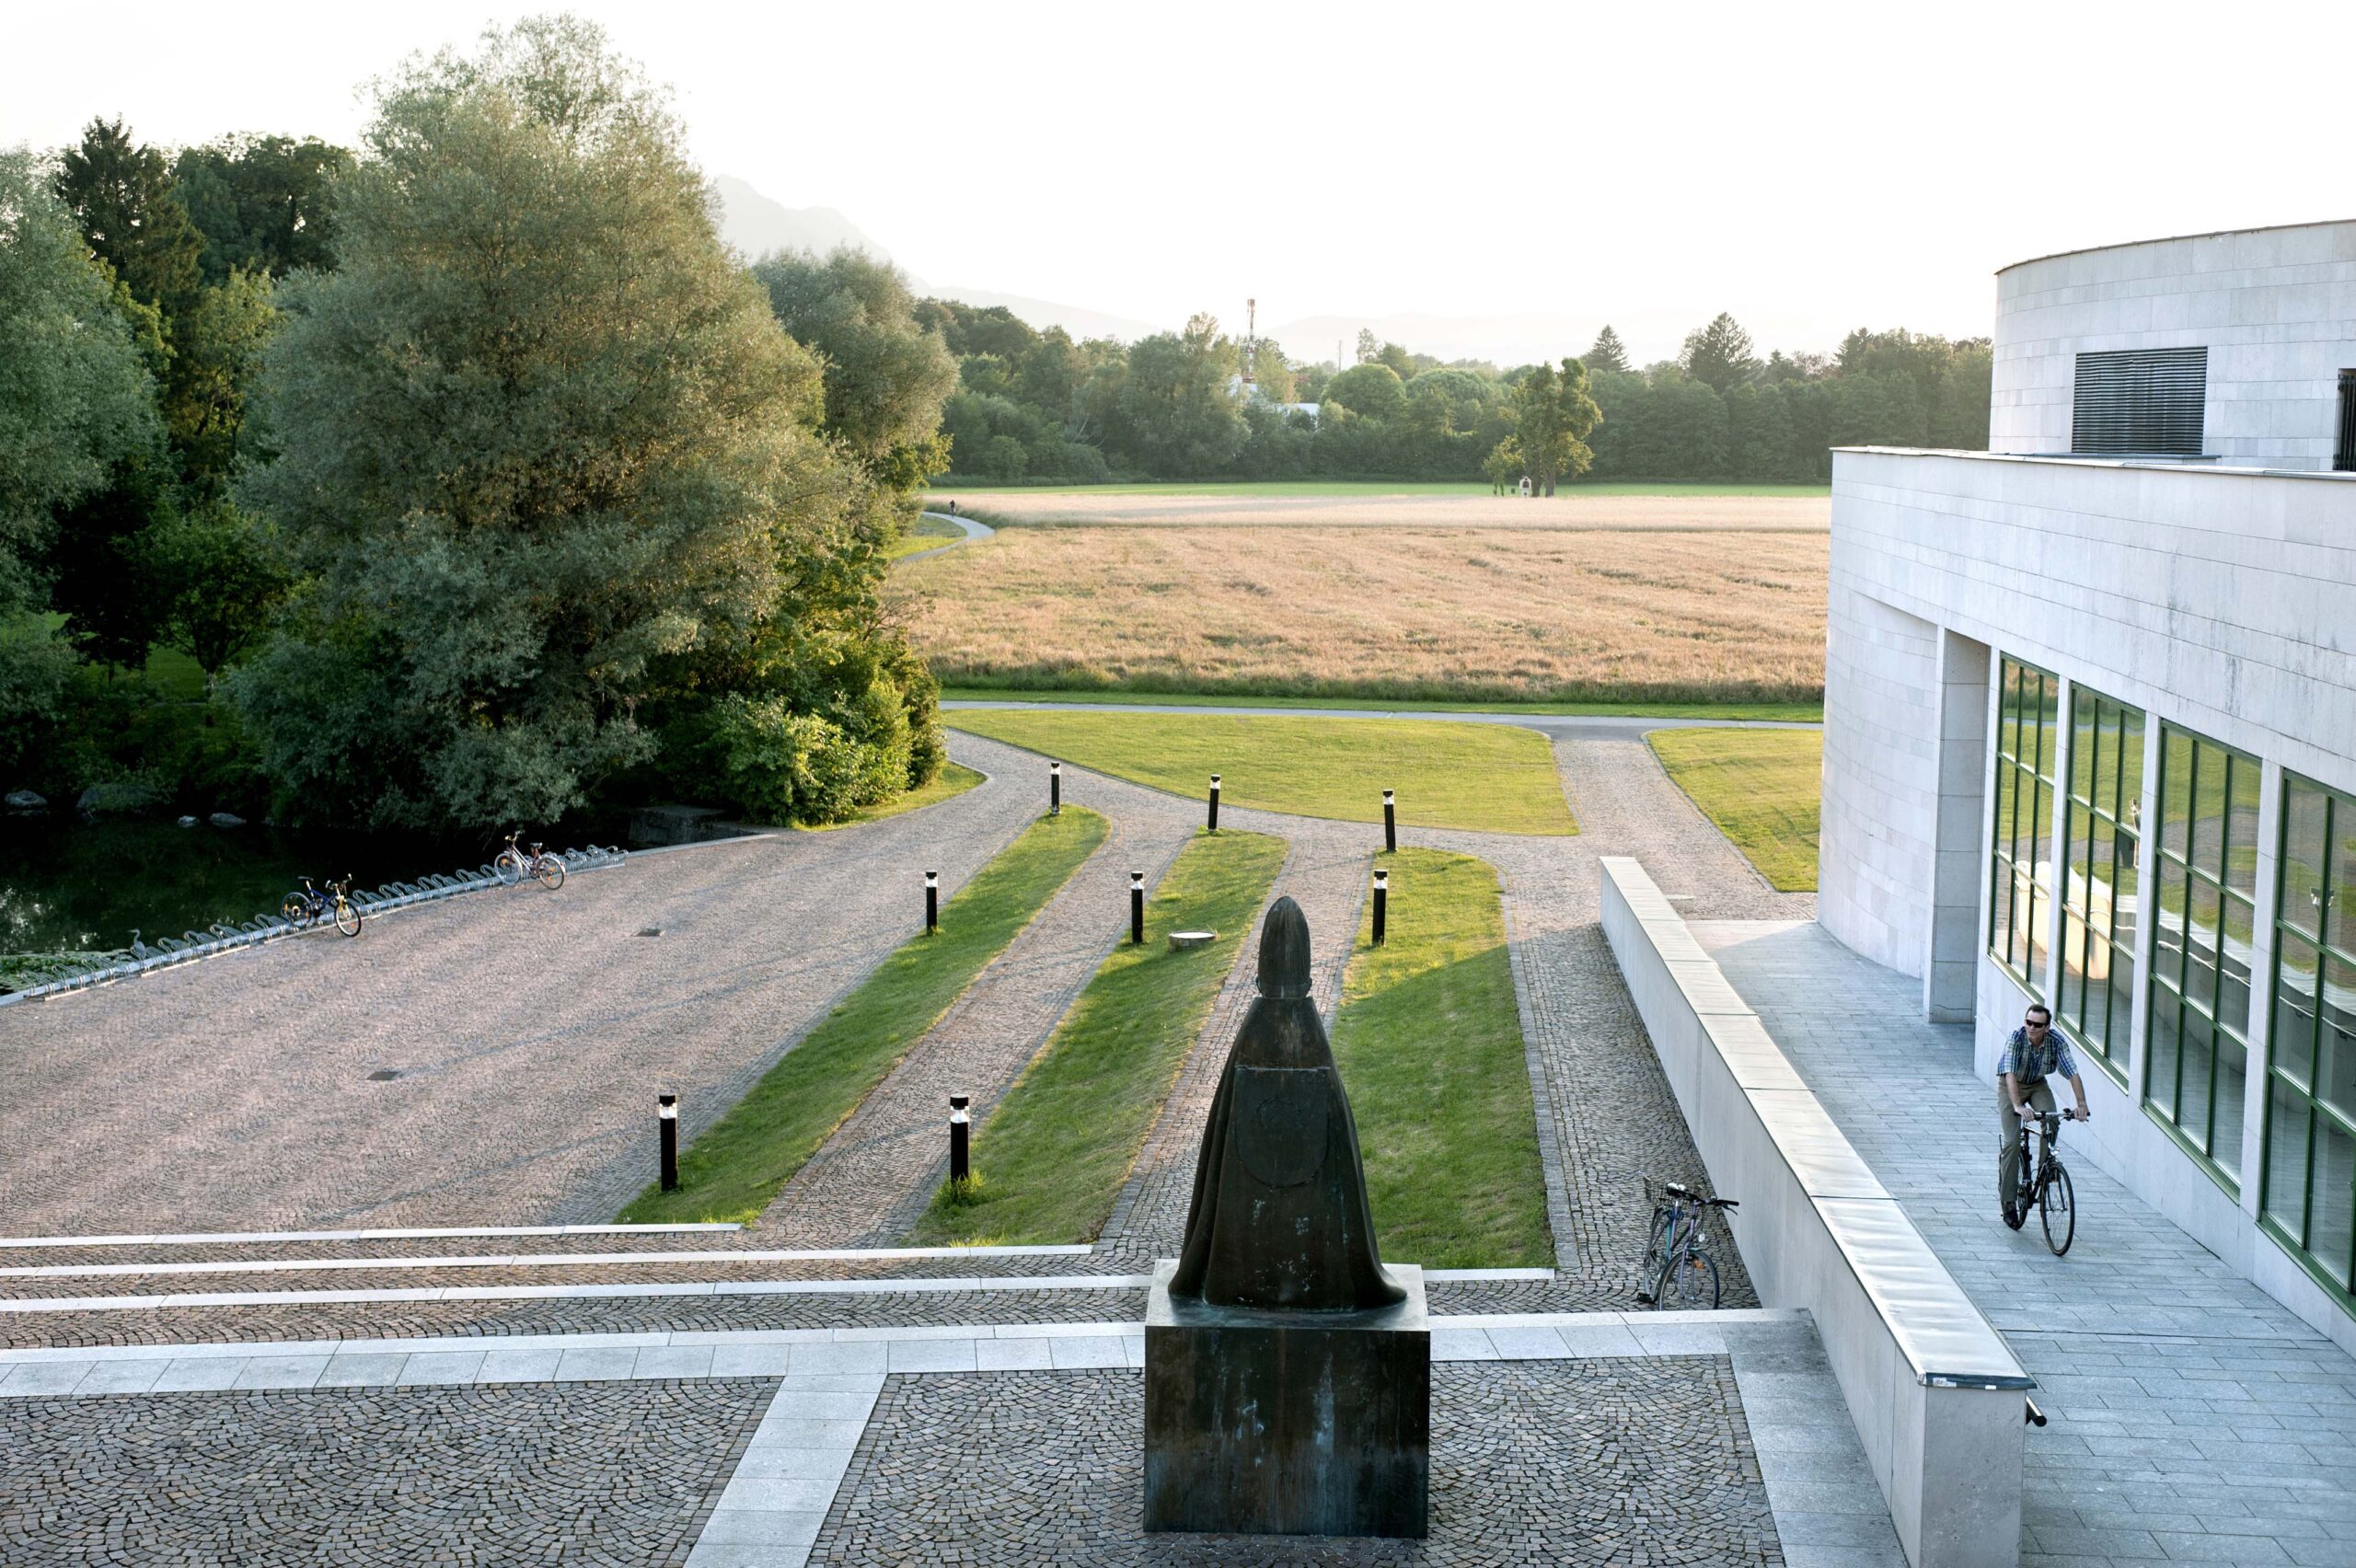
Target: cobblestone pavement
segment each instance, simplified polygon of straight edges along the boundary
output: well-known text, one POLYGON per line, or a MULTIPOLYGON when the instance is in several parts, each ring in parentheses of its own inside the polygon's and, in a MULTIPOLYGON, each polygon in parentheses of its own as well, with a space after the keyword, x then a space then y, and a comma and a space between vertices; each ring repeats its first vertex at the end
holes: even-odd
POLYGON ((18 1401, 0 1405, 0 1562, 67 1568, 78 1564, 509 1564, 535 1561, 646 1568, 682 1562, 776 1387, 768 1378, 694 1381, 218 1393, 18 1401))
POLYGON ((889 1378, 809 1559, 813 1563, 1128 1564, 1651 1564, 1686 1562, 1782 1564, 1784 1559, 1728 1360, 1722 1355, 1436 1366, 1433 1371, 1431 1536, 1426 1542, 1144 1534, 1138 1527, 1142 1505, 1142 1377, 1127 1371, 1008 1373, 983 1379, 919 1376, 889 1378))
POLYGON ((2071 1253, 2052 1258, 2034 1223, 2015 1234, 1993 1213, 1992 1089, 1974 1073, 1970 1027, 1922 1021, 1919 983, 1860 959, 1814 924, 1699 924, 1693 930, 1947 1267, 2038 1381, 2050 1425, 2027 1433, 2023 1562, 2029 1568, 2078 1568, 2187 1559, 2243 1563, 2356 1564, 2356 1362, 2083 1157, 2070 1161, 2080 1216, 2071 1253))
MULTIPOLYGON (((579 875, 555 894, 530 885, 427 904, 372 923, 356 942, 331 933, 278 942, 0 1013, 0 1235, 606 1220, 653 1174, 653 1098, 659 1090, 680 1093, 688 1136, 711 1120, 921 919, 921 870, 936 866, 953 891, 1038 812, 1035 780, 996 778, 928 810, 826 834, 782 834, 634 858, 619 868, 579 875)), ((959 737, 952 755, 979 755, 959 737)))
MULTIPOLYGON (((1175 797, 1068 767, 1064 770, 1065 802, 1101 812, 1112 824, 1104 843, 785 1187, 761 1219, 772 1246, 890 1246, 914 1224, 947 1171, 943 1130, 950 1093, 966 1093, 975 1123, 980 1124, 1033 1057, 1127 926, 1129 871, 1145 870, 1150 890, 1198 825, 1198 808, 1175 797)), ((960 751, 998 778, 1035 780, 1044 769, 1032 753, 962 735, 960 751)))

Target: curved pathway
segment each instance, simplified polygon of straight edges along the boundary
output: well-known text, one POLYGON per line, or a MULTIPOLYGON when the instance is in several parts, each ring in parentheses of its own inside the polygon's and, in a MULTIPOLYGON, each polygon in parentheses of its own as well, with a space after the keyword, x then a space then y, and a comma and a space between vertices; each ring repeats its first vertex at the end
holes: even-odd
POLYGON ((993 536, 997 530, 993 527, 963 515, 929 511, 919 513, 922 517, 953 525, 961 530, 964 536, 926 549, 914 551, 898 558, 898 561, 915 560, 941 553, 993 536))

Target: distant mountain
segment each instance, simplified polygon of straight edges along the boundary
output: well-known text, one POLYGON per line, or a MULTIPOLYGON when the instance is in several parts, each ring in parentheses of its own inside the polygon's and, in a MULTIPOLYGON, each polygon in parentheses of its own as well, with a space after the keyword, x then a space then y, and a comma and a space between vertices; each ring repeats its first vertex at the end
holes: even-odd
POLYGON ((740 179, 722 175, 714 180, 722 202, 722 237, 750 260, 778 250, 809 250, 823 256, 840 246, 858 249, 884 261, 891 259, 887 251, 837 210, 822 207, 789 209, 740 179))

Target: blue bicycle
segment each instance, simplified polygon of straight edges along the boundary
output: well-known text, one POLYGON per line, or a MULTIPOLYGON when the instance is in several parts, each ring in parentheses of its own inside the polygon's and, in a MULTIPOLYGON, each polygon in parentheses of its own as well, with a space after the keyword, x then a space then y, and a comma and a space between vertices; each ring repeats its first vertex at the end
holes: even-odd
POLYGON ((307 876, 301 890, 288 894, 282 904, 281 915, 289 924, 298 926, 318 923, 331 916, 338 929, 348 938, 356 938, 361 932, 363 918, 361 908, 352 896, 352 879, 349 874, 341 882, 330 882, 325 890, 315 888, 307 876))
POLYGON ((1674 1182, 1657 1187, 1647 1178, 1645 1182, 1647 1198, 1656 1204, 1648 1241, 1640 1271, 1636 1298, 1640 1304, 1660 1309, 1669 1306, 1672 1295, 1681 1308, 1715 1309, 1720 1304, 1721 1282, 1714 1259, 1703 1244, 1703 1221, 1713 1211, 1723 1213, 1738 1206, 1738 1200, 1703 1195, 1674 1182))

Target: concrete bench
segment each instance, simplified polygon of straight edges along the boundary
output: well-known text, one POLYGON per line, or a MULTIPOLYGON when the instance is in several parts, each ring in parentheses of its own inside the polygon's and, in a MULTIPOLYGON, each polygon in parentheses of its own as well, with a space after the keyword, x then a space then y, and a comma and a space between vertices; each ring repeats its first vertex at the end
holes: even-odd
POLYGON ((1741 1201, 1729 1224, 1762 1304, 1809 1309, 1913 1568, 1958 1568, 2018 1562, 2025 1397, 2035 1384, 1805 1084, 1771 1035, 1692 936, 1682 918, 1634 859, 1604 857, 1601 905, 1604 930, 1717 1191, 1741 1201))

